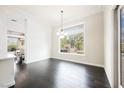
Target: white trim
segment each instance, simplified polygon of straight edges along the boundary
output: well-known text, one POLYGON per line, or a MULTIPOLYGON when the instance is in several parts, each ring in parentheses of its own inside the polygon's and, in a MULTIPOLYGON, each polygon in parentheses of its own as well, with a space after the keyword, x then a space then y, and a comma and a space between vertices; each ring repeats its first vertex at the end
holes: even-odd
MULTIPOLYGON (((74 26, 83 24, 84 25, 86 23, 82 22, 79 22, 71 24, 65 26, 64 24, 63 29, 73 27, 74 26)), ((58 30, 60 31, 61 27, 60 29, 60 26, 58 30)))
POLYGON ((89 62, 81 61, 72 60, 68 59, 64 59, 55 57, 51 57, 53 58, 61 60, 64 60, 70 62, 83 64, 88 65, 99 67, 105 68, 104 67, 104 65, 97 64, 93 64, 89 62))
POLYGON ((81 56, 85 56, 85 54, 80 54, 72 53, 68 53, 60 52, 59 50, 59 54, 66 55, 70 55, 81 56))
POLYGON ((8 37, 19 38, 25 39, 24 38, 24 36, 12 35, 8 34, 8 37))
POLYGON ((0 85, 0 88, 8 88, 14 85, 15 85, 15 80, 13 80, 13 81, 6 83, 2 85, 0 85))
MULTIPOLYGON (((59 48, 58 49, 58 53, 60 54, 67 55, 65 54, 70 55, 83 56, 85 56, 85 44, 86 43, 85 40, 85 26, 84 22, 78 22, 78 23, 70 25, 67 25, 63 27, 63 29, 68 28, 79 25, 83 25, 83 30, 84 36, 83 34, 84 38, 84 52, 83 50, 84 53, 82 54, 70 53, 64 53, 60 52, 60 39, 57 35, 58 44, 59 48)), ((59 32, 60 30, 62 28, 59 28, 59 32)), ((58 32, 58 31, 57 30, 57 32, 58 32)))
POLYGON ((27 36, 28 38, 27 33, 27 29, 28 31, 27 24, 28 22, 26 21, 28 21, 26 17, 24 20, 24 27, 25 33, 24 46, 24 51, 25 59, 24 63, 28 64, 26 63, 28 63, 27 60, 27 41, 28 40, 27 36))
POLYGON ((116 5, 113 6, 113 12, 114 10, 113 15, 113 24, 114 22, 113 27, 114 25, 113 30, 114 33, 113 34, 113 41, 114 39, 113 44, 113 85, 114 83, 113 87, 117 88, 118 86, 118 17, 117 12, 118 6, 116 5))
POLYGON ((120 6, 118 9, 118 34, 119 32, 118 37, 118 86, 120 86, 120 6))
POLYGON ((123 88, 120 84, 119 88, 123 88))
POLYGON ((112 87, 112 84, 111 79, 108 74, 107 70, 104 68, 104 70, 107 76, 108 82, 109 80, 110 87, 112 87))
POLYGON ((47 58, 40 59, 29 61, 26 62, 26 64, 34 63, 40 61, 47 60, 45 59, 50 59, 50 57, 45 57, 47 58))
POLYGON ((54 57, 49 57, 45 58, 36 60, 34 60, 26 63, 28 64, 32 63, 35 62, 33 63, 40 61, 46 60, 51 58, 55 59, 54 58, 56 59, 63 60, 70 62, 83 64, 88 65, 99 67, 105 68, 104 67, 104 65, 94 64, 88 62, 80 61, 73 60, 65 59, 54 57))
POLYGON ((111 14, 112 18, 111 16, 112 20, 112 38, 111 45, 112 43, 111 50, 112 55, 111 53, 112 56, 110 57, 112 58, 111 61, 112 61, 111 66, 112 64, 111 71, 111 77, 112 75, 111 80, 111 87, 114 88, 114 11, 113 6, 111 10, 112 12, 112 16, 111 14))
POLYGON ((11 86, 15 85, 15 80, 13 80, 13 81, 8 83, 7 87, 11 87, 11 86))

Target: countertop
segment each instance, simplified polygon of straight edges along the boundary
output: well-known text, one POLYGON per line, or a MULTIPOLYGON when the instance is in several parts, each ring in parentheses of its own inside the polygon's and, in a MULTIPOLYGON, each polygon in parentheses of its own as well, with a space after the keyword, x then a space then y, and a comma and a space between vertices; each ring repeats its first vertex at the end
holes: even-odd
POLYGON ((12 54, 7 54, 7 56, 2 56, 4 57, 0 56, 0 60, 3 60, 15 58, 16 56, 12 54))

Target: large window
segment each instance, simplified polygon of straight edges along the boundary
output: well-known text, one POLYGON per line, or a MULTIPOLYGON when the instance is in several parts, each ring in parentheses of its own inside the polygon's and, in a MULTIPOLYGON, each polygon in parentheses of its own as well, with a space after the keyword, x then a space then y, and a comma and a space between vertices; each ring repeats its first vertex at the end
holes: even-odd
POLYGON ((13 52, 19 49, 22 49, 24 46, 24 33, 17 32, 13 31, 8 31, 7 35, 8 33, 8 52, 13 52))
POLYGON ((82 24, 78 25, 77 25, 70 27, 64 29, 64 33, 67 33, 63 36, 60 36, 59 39, 60 43, 59 41, 60 47, 59 49, 60 53, 65 53, 68 54, 66 53, 73 54, 84 54, 84 25, 82 24))

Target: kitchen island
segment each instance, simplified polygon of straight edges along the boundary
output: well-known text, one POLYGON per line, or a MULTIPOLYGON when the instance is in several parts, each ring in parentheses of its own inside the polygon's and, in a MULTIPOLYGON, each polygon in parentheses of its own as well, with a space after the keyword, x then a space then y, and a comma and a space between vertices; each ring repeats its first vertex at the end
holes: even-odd
POLYGON ((14 65, 15 61, 14 60, 15 56, 11 54, 6 55, 8 56, 1 57, 0 55, 0 88, 4 87, 5 88, 15 85, 14 74, 14 65))

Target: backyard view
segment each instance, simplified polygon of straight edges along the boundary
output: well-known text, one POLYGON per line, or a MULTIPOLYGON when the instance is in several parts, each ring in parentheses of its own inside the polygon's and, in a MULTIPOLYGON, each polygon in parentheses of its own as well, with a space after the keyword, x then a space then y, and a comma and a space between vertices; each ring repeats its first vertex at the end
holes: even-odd
POLYGON ((10 37, 8 37, 8 51, 16 51, 18 42, 18 38, 10 37))
POLYGON ((69 28, 64 31, 67 32, 67 36, 66 34, 63 38, 60 38, 60 52, 67 53, 82 54, 84 54, 84 37, 83 26, 81 25, 78 26, 69 28))
POLYGON ((21 49, 22 48, 24 44, 23 45, 24 42, 24 38, 23 40, 24 34, 22 33, 12 31, 8 31, 8 52, 13 52, 17 50, 17 49, 21 49))
POLYGON ((25 60, 24 49, 24 33, 22 33, 8 30, 10 31, 7 32, 8 36, 8 54, 11 54, 16 56, 15 61, 17 62, 15 63, 20 63, 20 64, 25 60))

